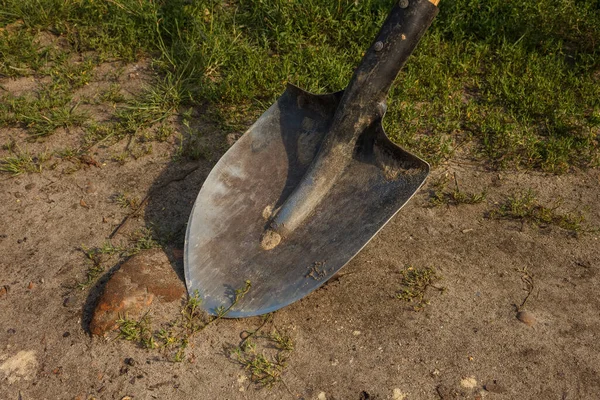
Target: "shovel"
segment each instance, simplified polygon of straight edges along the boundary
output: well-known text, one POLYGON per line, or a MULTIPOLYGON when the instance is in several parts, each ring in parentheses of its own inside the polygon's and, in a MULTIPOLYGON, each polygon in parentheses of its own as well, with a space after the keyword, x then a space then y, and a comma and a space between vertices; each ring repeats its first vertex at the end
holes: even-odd
POLYGON ((386 135, 381 123, 386 110, 387 94, 397 74, 438 12, 437 0, 400 0, 393 8, 374 42, 366 53, 345 90, 334 94, 314 95, 289 84, 281 96, 220 159, 204 182, 189 218, 185 243, 184 266, 188 293, 202 298, 202 307, 209 313, 233 318, 254 316, 271 312, 297 301, 322 285, 353 258, 420 188, 429 173, 429 164, 394 144, 386 135))

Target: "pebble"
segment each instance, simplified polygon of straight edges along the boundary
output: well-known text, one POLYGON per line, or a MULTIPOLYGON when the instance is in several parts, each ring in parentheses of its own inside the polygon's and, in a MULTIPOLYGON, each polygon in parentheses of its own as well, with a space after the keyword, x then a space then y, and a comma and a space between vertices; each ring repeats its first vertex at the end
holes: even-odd
POLYGON ((240 333, 240 338, 243 340, 249 337, 249 333, 250 332, 244 331, 240 333))
POLYGON ((475 389, 473 388, 477 387, 477 382, 475 378, 476 377, 470 376, 471 377, 466 377, 460 380, 460 386, 466 389, 475 389))
POLYGON ((9 286, 7 285, 3 285, 5 286, 0 287, 0 298, 1 298, 8 294, 9 288, 9 286))
POLYGON ((484 385, 484 389, 489 392, 496 393, 502 393, 506 392, 506 389, 500 384, 495 380, 493 382, 487 383, 484 385))
POLYGON ((134 366, 136 365, 136 361, 133 358, 129 357, 127 359, 126 357, 124 361, 125 363, 126 364, 130 366, 134 366))
POLYGON ((68 296, 70 297, 66 297, 63 301, 63 306, 66 307, 71 307, 75 305, 76 303, 76 298, 73 296, 68 296))
POLYGON ((533 314, 527 311, 523 310, 524 311, 519 311, 516 316, 518 320, 524 323, 529 326, 533 326, 537 322, 535 316, 534 318, 533 314))
POLYGON ((36 187, 36 184, 34 183, 30 183, 26 185, 25 184, 25 189, 29 191, 30 190, 31 190, 36 187))
POLYGON ((31 290, 35 288, 36 285, 35 284, 33 281, 30 281, 27 287, 27 289, 31 290))
POLYGON ((92 194, 97 192, 97 190, 95 186, 90 182, 87 182, 86 186, 85 187, 85 192, 88 194, 92 194))
POLYGON ((318 396, 318 400, 327 400, 327 397, 325 392, 320 392, 318 396))
POLYGON ((66 338, 70 336, 70 332, 66 331, 68 332, 64 332, 62 336, 64 338, 66 338))

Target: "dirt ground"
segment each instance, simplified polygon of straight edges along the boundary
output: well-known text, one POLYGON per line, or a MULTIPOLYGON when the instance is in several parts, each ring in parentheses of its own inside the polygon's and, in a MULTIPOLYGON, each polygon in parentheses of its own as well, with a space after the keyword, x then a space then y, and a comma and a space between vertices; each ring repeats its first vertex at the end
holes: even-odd
MULTIPOLYGON (((245 370, 226 354, 225 348, 240 342, 240 333, 258 328, 262 319, 220 320, 192 338, 183 362, 170 362, 160 351, 143 349, 122 339, 91 337, 88 332, 91 311, 108 276, 124 260, 114 256, 106 260, 105 276, 82 289, 76 285, 84 280, 90 263, 81 249, 101 246, 129 211, 115 202, 115 194, 124 193, 139 199, 152 192, 148 205, 112 241, 118 243, 143 226, 172 233, 172 248, 183 248, 183 229, 202 182, 228 145, 227 135, 199 125, 205 145, 212 149, 210 156, 195 162, 174 161, 171 157, 178 144, 175 139, 155 144, 151 154, 122 163, 111 160, 111 154, 123 143, 108 147, 96 146, 90 153, 97 163, 76 166, 64 160, 38 174, 0 175, 0 287, 6 287, 0 298, 0 399, 192 399, 477 399, 600 399, 600 258, 598 232, 573 235, 557 227, 486 218, 485 214, 518 190, 532 188, 544 204, 563 199, 562 210, 583 210, 588 227, 600 226, 600 170, 591 170, 558 176, 521 171, 491 171, 479 163, 459 158, 435 170, 429 184, 343 269, 339 278, 298 302, 277 312, 269 324, 289 333, 294 343, 282 381, 269 389, 251 383, 245 370), (407 265, 436 268, 446 291, 428 290, 429 305, 418 312, 397 297, 402 271, 407 265), (487 191, 487 201, 474 205, 428 207, 432 182, 444 173, 456 173, 463 191, 487 191), (533 277, 533 291, 525 307, 538 321, 531 327, 517 320, 515 306, 527 296, 523 270, 533 277)), ((2 143, 12 137, 33 151, 57 148, 74 142, 78 132, 60 129, 46 140, 28 144, 25 130, 0 128, 2 143)), ((179 304, 152 308, 153 318, 167 320, 179 312, 179 304)), ((13 87, 25 87, 28 82, 3 81, 13 87)), ((172 266, 180 272, 179 261, 172 266)))

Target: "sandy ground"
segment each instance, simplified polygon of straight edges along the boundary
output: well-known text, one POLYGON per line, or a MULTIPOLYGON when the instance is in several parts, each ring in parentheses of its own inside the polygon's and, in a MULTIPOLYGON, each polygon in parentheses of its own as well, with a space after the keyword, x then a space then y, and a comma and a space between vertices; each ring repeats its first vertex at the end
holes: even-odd
MULTIPOLYGON (((197 162, 174 162, 171 155, 177 146, 176 140, 155 144, 151 154, 123 164, 110 160, 114 148, 96 147, 91 153, 98 164, 73 170, 68 161, 57 161, 56 168, 14 177, 0 174, 0 285, 7 288, 0 298, 0 399, 178 399, 473 399, 477 398, 538 399, 600 399, 600 289, 598 232, 574 236, 557 227, 537 227, 515 221, 501 221, 485 218, 486 213, 519 189, 532 188, 546 205, 561 197, 564 210, 582 209, 589 226, 600 226, 600 170, 590 170, 557 177, 528 172, 493 172, 472 161, 455 161, 434 171, 433 180, 445 173, 456 173, 464 191, 488 191, 486 202, 476 205, 428 207, 430 185, 425 187, 342 271, 342 276, 298 302, 277 312, 269 326, 289 333, 295 345, 281 383, 264 390, 250 382, 246 372, 226 354, 225 348, 240 342, 240 333, 260 326, 261 318, 222 320, 193 337, 183 362, 170 362, 160 351, 143 349, 121 339, 92 337, 87 331, 91 311, 110 271, 114 271, 124 260, 118 257, 107 258, 105 276, 82 290, 75 285, 83 281, 89 264, 80 247, 101 246, 128 211, 114 202, 116 192, 141 198, 157 187, 142 215, 131 220, 112 242, 119 243, 138 228, 148 227, 172 233, 172 247, 183 248, 183 230, 200 185, 227 146, 226 135, 205 126, 200 128, 212 155, 197 162), (395 296, 400 287, 402 268, 433 266, 442 277, 446 292, 428 291, 431 303, 419 312, 395 296), (532 327, 517 320, 515 308, 527 296, 522 270, 533 276, 534 288, 525 308, 538 320, 532 327), (125 365, 127 357, 136 361, 125 365)), ((24 130, 0 128, 1 143, 12 136, 32 150, 57 147, 72 142, 79 132, 59 131, 43 142, 26 144, 24 130)), ((176 317, 180 304, 152 308, 151 315, 158 320, 176 317)))

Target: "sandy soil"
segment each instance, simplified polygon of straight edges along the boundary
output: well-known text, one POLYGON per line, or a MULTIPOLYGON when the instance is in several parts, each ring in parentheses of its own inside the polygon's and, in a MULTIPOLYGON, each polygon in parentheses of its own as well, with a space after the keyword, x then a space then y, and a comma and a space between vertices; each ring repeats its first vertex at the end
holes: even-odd
MULTIPOLYGON (((172 234, 173 248, 183 247, 183 228, 202 182, 227 145, 226 135, 200 125, 212 156, 197 162, 173 162, 171 155, 177 146, 175 139, 154 145, 152 154, 123 164, 110 160, 114 148, 95 148, 92 154, 98 164, 73 170, 67 161, 59 161, 55 169, 13 177, 0 174, 0 287, 7 287, 0 299, 0 399, 175 399, 473 399, 477 398, 538 399, 600 399, 600 288, 598 234, 569 235, 565 230, 484 218, 488 211, 518 189, 534 188, 543 204, 562 198, 564 210, 582 209, 590 226, 600 226, 600 170, 552 176, 528 172, 492 172, 471 161, 455 161, 435 171, 432 177, 456 172, 463 190, 488 191, 487 201, 477 205, 428 207, 429 189, 425 188, 374 238, 358 256, 343 269, 340 277, 302 300, 276 313, 271 324, 291 335, 295 345, 281 383, 268 390, 251 384, 245 371, 228 357, 224 348, 240 341, 240 332, 257 328, 262 319, 222 320, 192 338, 185 362, 171 363, 158 351, 140 349, 130 342, 89 336, 87 329, 91 311, 108 274, 124 261, 118 257, 107 258, 105 276, 83 291, 75 286, 84 280, 89 263, 80 247, 101 246, 128 211, 114 202, 114 194, 125 192, 140 199, 152 191, 153 195, 141 216, 132 219, 113 241, 117 244, 137 229, 148 226, 172 234), (400 287, 400 271, 407 266, 434 266, 442 277, 446 292, 428 291, 431 304, 419 312, 394 296, 400 287), (534 289, 525 307, 538 321, 531 327, 517 320, 515 307, 526 295, 522 269, 533 275, 534 289), (128 357, 136 362, 126 366, 128 357)), ((73 141, 79 132, 58 131, 44 142, 26 144, 23 130, 0 128, 0 143, 12 136, 31 149, 56 148, 73 141)), ((154 319, 167 320, 178 314, 178 305, 151 309, 154 319)))

